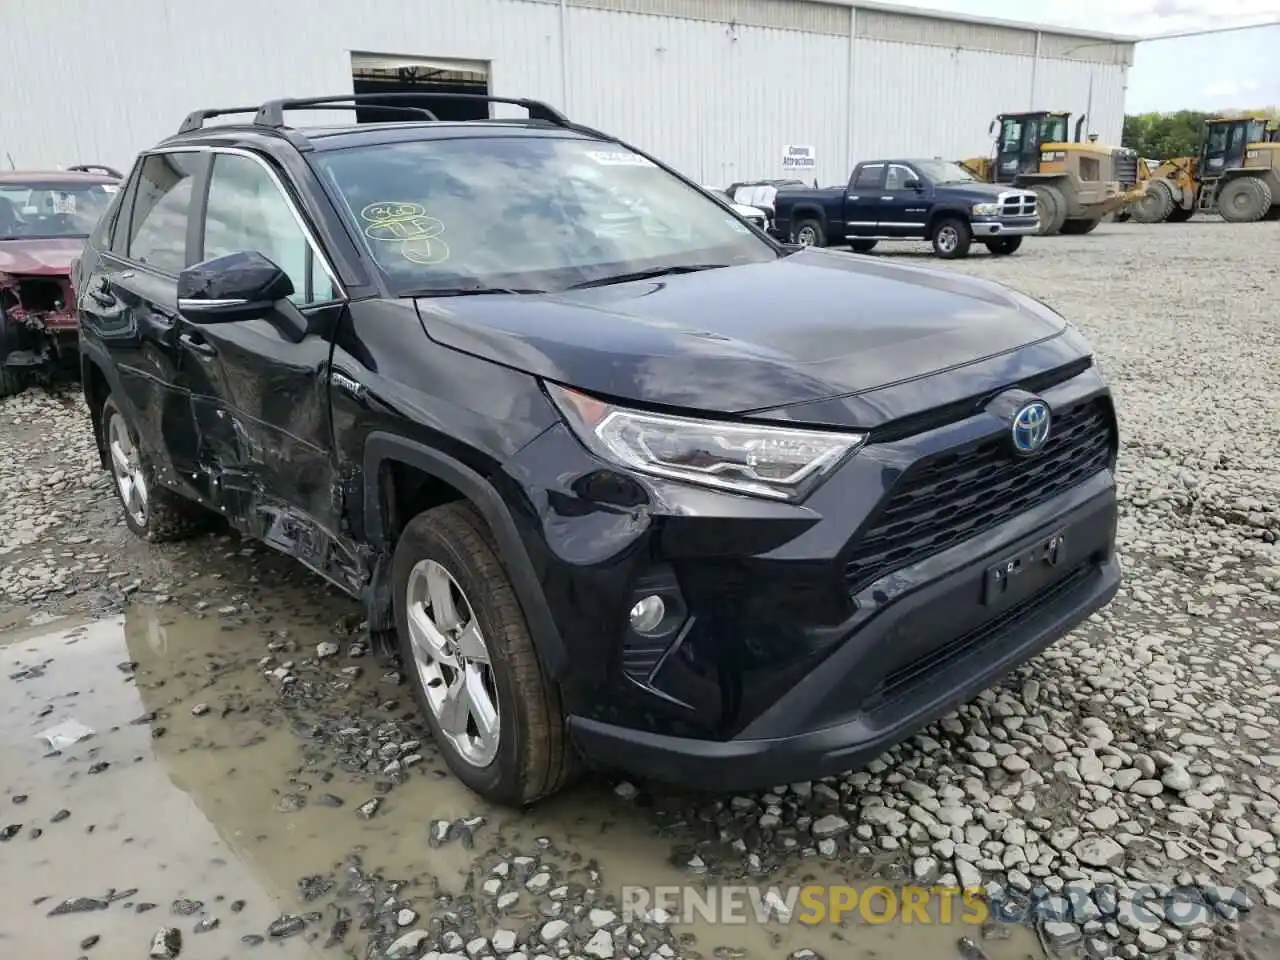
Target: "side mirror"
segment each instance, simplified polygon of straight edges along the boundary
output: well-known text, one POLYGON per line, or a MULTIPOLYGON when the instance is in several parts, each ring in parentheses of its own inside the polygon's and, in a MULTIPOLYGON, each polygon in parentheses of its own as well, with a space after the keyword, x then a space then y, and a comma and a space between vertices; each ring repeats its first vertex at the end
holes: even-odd
POLYGON ((293 285, 287 274, 268 258, 255 251, 244 251, 210 259, 184 269, 177 279, 178 310, 193 323, 214 323, 231 322, 261 315, 295 292, 293 285))
POLYGON ((994 120, 989 124, 988 131, 988 135, 990 136, 994 135, 995 130, 996 126, 996 121, 994 120))
POLYGON ((904 181, 904 188, 919 191, 923 189, 921 181, 915 178, 909 178, 904 181))

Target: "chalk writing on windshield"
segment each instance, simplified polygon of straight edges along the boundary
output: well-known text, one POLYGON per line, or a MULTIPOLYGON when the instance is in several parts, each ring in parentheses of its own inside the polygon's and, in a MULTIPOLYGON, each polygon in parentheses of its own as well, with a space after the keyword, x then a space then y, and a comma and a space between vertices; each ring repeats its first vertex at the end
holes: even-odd
POLYGON ((370 240, 397 245, 399 254, 412 263, 429 266, 442 263, 449 259, 450 251, 446 241, 441 238, 446 229, 442 221, 427 214, 425 207, 420 204, 407 202, 384 201, 367 205, 361 212, 361 219, 365 222, 364 233, 370 240))

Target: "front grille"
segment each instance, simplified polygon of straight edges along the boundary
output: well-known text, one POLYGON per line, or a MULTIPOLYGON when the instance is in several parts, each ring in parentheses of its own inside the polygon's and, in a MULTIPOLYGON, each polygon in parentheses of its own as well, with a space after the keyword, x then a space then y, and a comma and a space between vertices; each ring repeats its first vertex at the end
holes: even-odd
POLYGON ((1119 182, 1122 187, 1128 188, 1136 185, 1138 174, 1138 156, 1135 151, 1124 148, 1117 148, 1113 153, 1114 174, 1115 180, 1119 182))
POLYGON ((1008 217, 1023 217, 1036 215, 1037 198, 1036 194, 1029 192, 1020 194, 1004 195, 1001 204, 1001 215, 1008 217))
POLYGON ((903 473, 880 508, 865 525, 845 566, 845 578, 853 592, 884 576, 985 531, 1060 494, 1109 466, 1116 441, 1112 409, 1108 399, 1099 397, 1053 413, 1052 433, 1040 454, 1022 459, 1011 454, 1008 431, 924 459, 903 473))

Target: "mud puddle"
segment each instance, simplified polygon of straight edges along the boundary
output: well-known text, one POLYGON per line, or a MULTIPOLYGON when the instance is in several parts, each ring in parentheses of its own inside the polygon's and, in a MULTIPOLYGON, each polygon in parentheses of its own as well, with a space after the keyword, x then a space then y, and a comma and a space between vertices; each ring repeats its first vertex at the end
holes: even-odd
POLYGON ((60 620, 0 636, 0 956, 146 957, 158 928, 178 928, 184 958, 247 956, 254 946, 274 957, 382 956, 397 942, 408 957, 433 949, 481 958, 523 949, 531 956, 781 958, 806 948, 831 958, 953 958, 961 935, 977 940, 991 960, 1042 956, 1034 933, 1008 925, 987 939, 956 913, 951 923, 869 923, 853 914, 840 926, 799 922, 759 924, 752 915, 749 889, 868 882, 861 864, 779 853, 743 873, 725 825, 750 798, 702 798, 630 793, 596 777, 525 814, 488 807, 453 781, 425 737, 394 664, 381 661, 332 626, 330 605, 318 600, 309 616, 292 591, 280 591, 290 599, 189 609, 132 604, 120 616, 88 622, 60 620), (637 887, 653 890, 688 885, 697 903, 727 903, 725 889, 737 885, 736 913, 713 921, 702 907, 662 903, 675 917, 627 915, 637 887), (66 742, 51 744, 46 734, 66 734, 66 742))

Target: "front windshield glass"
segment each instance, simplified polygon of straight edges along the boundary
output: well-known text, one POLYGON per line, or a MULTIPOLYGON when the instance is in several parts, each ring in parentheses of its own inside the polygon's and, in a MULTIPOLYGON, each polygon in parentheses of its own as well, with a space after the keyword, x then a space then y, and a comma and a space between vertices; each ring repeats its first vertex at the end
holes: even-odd
POLYGON ((931 160, 927 161, 915 161, 914 164, 922 175, 934 184, 974 182, 976 179, 971 172, 959 164, 948 161, 931 160))
POLYGON ((1067 142, 1067 126, 1068 118, 1064 116, 1047 116, 1038 121, 1039 144, 1067 142))
POLYGON ((638 272, 751 263, 777 259, 778 251, 717 203, 644 158, 617 145, 569 138, 496 136, 381 144, 319 154, 314 162, 340 200, 358 235, 394 290, 401 295, 474 289, 553 290, 638 272))
POLYGON ((54 238, 84 238, 90 234, 105 211, 118 189, 117 185, 96 183, 18 182, 7 181, 0 184, 0 240, 54 238))
POLYGON ((1267 138, 1267 126, 1264 120, 1255 122, 1250 122, 1248 126, 1247 143, 1265 142, 1267 138))

